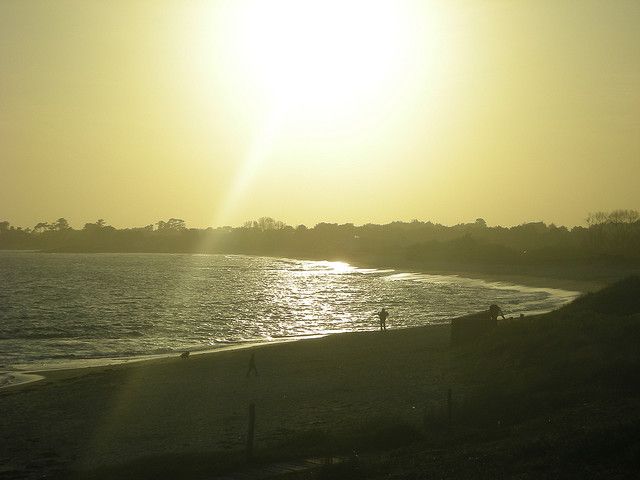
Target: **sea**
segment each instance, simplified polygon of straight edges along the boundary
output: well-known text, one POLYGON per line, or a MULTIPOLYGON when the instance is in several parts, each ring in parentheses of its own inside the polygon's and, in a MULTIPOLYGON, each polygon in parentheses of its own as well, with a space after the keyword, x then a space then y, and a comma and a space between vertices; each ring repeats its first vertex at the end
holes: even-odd
POLYGON ((391 313, 387 323, 390 329, 447 323, 453 317, 487 309, 492 302, 500 305, 508 317, 552 310, 574 299, 578 292, 524 286, 451 276, 434 275, 386 269, 360 268, 341 262, 317 261, 236 255, 145 254, 71 254, 24 251, 0 251, 0 381, 10 373, 98 364, 177 354, 184 351, 200 352, 236 345, 291 340, 337 333, 376 330, 379 326, 376 314, 383 306, 391 313))

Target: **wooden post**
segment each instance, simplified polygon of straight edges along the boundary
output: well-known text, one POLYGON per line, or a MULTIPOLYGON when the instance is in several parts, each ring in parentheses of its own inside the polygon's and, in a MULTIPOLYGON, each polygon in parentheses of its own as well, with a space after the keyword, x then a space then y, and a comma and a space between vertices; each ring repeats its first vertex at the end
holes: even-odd
POLYGON ((452 424, 452 390, 453 389, 449 388, 447 394, 447 406, 448 424, 450 428, 452 424))
POLYGON ((253 458, 254 430, 255 432, 255 404, 250 402, 249 407, 249 417, 247 438, 246 455, 247 462, 251 462, 253 458))
POLYGON ((423 412, 423 428, 425 431, 428 430, 429 424, 429 408, 427 404, 425 404, 423 412))

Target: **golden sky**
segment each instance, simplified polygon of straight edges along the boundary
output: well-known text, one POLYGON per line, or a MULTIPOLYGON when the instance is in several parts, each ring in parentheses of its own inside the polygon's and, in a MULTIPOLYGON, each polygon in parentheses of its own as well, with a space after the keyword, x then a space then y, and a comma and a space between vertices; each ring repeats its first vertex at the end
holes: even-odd
POLYGON ((172 1, 2 0, 0 12, 0 218, 25 227, 65 216, 75 228, 101 217, 114 226, 140 226, 171 217, 183 218, 191 226, 237 225, 266 214, 291 224, 327 222, 380 223, 418 218, 452 225, 484 217, 490 225, 510 225, 539 220, 568 225, 582 224, 589 211, 640 207, 640 2, 576 0, 309 1, 299 0, 172 1))

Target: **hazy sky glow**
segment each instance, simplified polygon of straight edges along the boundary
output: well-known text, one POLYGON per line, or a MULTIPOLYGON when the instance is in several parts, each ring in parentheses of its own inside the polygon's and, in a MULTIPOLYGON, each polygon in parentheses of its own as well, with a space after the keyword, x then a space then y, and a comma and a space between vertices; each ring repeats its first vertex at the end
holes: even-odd
POLYGON ((640 207, 640 1, 495 0, 389 1, 136 1, 127 2, 2 0, 0 12, 0 218, 25 227, 64 216, 76 227, 102 217, 115 226, 139 226, 171 217, 183 218, 190 226, 233 225, 267 214, 291 224, 325 221, 362 223, 420 219, 452 224, 485 217, 490 225, 540 220, 570 225, 581 224, 589 211, 640 207))

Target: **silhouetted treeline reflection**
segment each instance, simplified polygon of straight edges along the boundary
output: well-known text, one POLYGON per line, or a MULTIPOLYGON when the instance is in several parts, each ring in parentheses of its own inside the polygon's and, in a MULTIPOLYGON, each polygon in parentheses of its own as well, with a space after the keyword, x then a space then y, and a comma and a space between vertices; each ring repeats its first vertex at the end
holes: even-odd
POLYGON ((188 228, 184 221, 175 218, 138 228, 115 229, 102 220, 86 224, 81 230, 73 229, 63 217, 52 223, 39 223, 32 228, 13 227, 7 222, 0 222, 0 249, 33 249, 56 252, 149 252, 234 253, 371 262, 378 264, 446 268, 505 265, 522 267, 587 265, 640 266, 640 214, 634 210, 591 213, 587 220, 588 226, 568 228, 540 222, 528 223, 511 227, 489 227, 481 217, 474 222, 449 226, 419 221, 390 223, 385 225, 368 224, 364 225, 320 223, 311 228, 301 225, 293 227, 268 217, 245 223, 242 227, 229 227, 198 229, 188 228))

